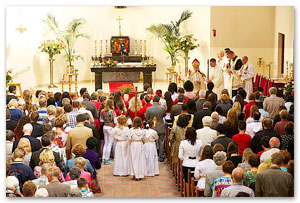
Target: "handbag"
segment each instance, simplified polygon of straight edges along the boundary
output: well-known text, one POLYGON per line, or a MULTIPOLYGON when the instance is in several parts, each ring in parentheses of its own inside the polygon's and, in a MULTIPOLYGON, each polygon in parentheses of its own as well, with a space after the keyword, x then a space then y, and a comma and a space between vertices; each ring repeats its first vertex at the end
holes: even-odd
POLYGON ((91 182, 91 187, 92 191, 94 194, 97 193, 101 193, 101 190, 99 182, 98 183, 97 179, 93 179, 91 182))

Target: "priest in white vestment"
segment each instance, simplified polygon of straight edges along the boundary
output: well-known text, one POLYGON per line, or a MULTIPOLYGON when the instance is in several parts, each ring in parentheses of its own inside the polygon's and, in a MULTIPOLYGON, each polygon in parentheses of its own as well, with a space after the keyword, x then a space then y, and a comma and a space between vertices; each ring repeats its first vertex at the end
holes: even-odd
MULTIPOLYGON (((223 56, 225 55, 223 50, 220 50, 219 54, 218 52, 217 62, 217 66, 221 67, 223 71, 224 78, 224 82, 225 81, 229 81, 231 77, 230 78, 230 74, 227 74, 226 69, 228 68, 229 64, 229 58, 228 60, 227 56, 223 56)), ((224 85, 224 89, 229 89, 229 87, 230 83, 226 82, 228 83, 225 82, 224 85)))
POLYGON ((254 75, 254 69, 252 64, 248 61, 248 57, 247 56, 243 56, 242 58, 242 62, 243 64, 240 70, 240 74, 243 85, 244 88, 247 93, 248 96, 248 94, 253 92, 253 80, 252 82, 254 75))
POLYGON ((211 60, 210 58, 210 66, 212 69, 212 74, 209 81, 207 82, 212 82, 214 83, 214 87, 213 91, 217 94, 218 98, 220 98, 221 93, 224 88, 224 80, 223 71, 221 67, 219 65, 218 67, 216 61, 213 57, 211 60))

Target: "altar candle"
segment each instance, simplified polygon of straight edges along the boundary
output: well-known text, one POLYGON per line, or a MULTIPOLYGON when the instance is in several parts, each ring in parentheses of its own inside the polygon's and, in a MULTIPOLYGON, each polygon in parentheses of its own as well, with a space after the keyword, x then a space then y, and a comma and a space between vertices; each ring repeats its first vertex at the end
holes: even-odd
POLYGON ((95 40, 95 56, 97 56, 97 40, 95 40))

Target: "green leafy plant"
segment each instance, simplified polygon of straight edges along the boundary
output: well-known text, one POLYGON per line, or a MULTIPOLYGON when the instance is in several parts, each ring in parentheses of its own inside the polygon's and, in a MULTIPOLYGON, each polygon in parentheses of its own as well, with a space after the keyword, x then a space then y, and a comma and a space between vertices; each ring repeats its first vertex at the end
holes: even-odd
POLYGON ((161 39, 164 44, 164 50, 168 53, 170 58, 171 58, 172 65, 175 65, 178 60, 177 58, 178 56, 178 50, 180 50, 179 43, 180 45, 180 38, 181 34, 180 31, 180 27, 181 23, 185 21, 192 16, 192 11, 191 13, 188 9, 187 11, 183 11, 179 20, 174 22, 172 21, 168 24, 164 24, 152 25, 148 28, 146 29, 149 31, 160 39, 161 39))
POLYGON ((58 23, 53 15, 49 14, 48 14, 46 19, 41 21, 48 25, 50 29, 56 36, 64 41, 65 47, 64 52, 65 50, 65 57, 67 62, 70 67, 74 61, 79 59, 84 60, 84 59, 81 55, 76 52, 75 45, 76 43, 79 38, 84 38, 89 39, 88 35, 84 33, 80 33, 81 29, 86 22, 86 20, 82 18, 74 19, 73 19, 64 30, 60 29, 58 23))
POLYGON ((288 93, 292 94, 292 93, 294 89, 294 82, 290 82, 285 84, 285 89, 284 90, 285 94, 288 93))
POLYGON ((8 69, 6 72, 6 87, 8 84, 9 83, 12 81, 12 77, 11 72, 12 74, 12 69, 8 69))

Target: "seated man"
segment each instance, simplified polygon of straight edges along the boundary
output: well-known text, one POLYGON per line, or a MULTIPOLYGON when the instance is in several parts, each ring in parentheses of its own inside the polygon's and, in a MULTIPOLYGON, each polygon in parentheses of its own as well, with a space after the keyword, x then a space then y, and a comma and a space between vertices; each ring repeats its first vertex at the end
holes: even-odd
POLYGON ((250 197, 255 197, 254 191, 248 187, 243 185, 244 176, 244 172, 241 168, 237 167, 232 172, 232 180, 233 184, 230 186, 224 189, 221 194, 221 197, 235 197, 239 192, 243 192, 249 194, 250 197))

